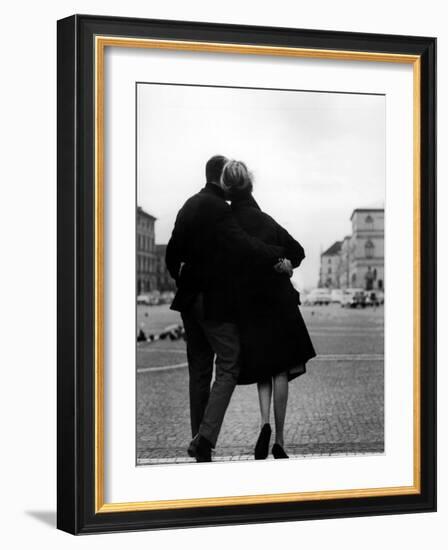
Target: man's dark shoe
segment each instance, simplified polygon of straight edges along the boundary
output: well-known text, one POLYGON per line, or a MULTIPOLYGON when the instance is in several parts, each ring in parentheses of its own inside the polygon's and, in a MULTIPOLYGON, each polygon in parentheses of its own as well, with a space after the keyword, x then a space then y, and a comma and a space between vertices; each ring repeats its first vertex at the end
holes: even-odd
POLYGON ((205 438, 199 434, 197 434, 190 443, 187 452, 190 457, 195 458, 197 462, 211 462, 211 443, 205 438))

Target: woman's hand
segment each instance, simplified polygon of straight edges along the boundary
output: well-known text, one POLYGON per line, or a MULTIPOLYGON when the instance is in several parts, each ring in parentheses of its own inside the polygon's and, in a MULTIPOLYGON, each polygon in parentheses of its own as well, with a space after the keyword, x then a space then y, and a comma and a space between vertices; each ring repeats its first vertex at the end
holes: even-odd
POLYGON ((285 258, 282 258, 274 267, 275 271, 282 274, 286 274, 290 277, 292 277, 293 273, 293 269, 291 261, 285 258))

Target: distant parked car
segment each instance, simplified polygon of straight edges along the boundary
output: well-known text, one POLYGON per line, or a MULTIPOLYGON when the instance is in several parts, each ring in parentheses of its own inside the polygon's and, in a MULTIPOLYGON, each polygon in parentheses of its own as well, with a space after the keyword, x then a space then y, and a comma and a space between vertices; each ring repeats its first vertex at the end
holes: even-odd
POLYGON ((341 303, 343 291, 340 289, 334 289, 332 290, 331 291, 331 299, 332 303, 341 303))
POLYGON ((347 289, 344 289, 342 294, 341 307, 349 307, 351 308, 360 307, 364 308, 366 305, 366 294, 364 290, 359 288, 351 288, 347 289))
POLYGON ((146 305, 158 305, 160 302, 160 292, 156 290, 155 291, 151 291, 146 294, 141 294, 137 296, 137 304, 146 305))
POLYGON ((161 294, 159 303, 166 304, 171 304, 174 298, 175 293, 172 291, 165 291, 161 294))
POLYGON ((304 301, 305 304, 312 305, 327 305, 332 302, 331 293, 328 289, 321 288, 323 289, 314 289, 309 292, 304 301))
POLYGON ((371 291, 367 291, 366 304, 368 306, 378 306, 382 304, 384 304, 384 292, 380 290, 373 290, 371 291))

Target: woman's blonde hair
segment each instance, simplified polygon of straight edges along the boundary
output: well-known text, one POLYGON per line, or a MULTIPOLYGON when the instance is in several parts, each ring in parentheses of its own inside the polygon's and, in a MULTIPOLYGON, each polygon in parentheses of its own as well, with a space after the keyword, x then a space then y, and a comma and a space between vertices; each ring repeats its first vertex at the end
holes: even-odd
POLYGON ((233 160, 229 160, 224 166, 221 177, 221 183, 224 189, 231 195, 239 195, 249 193, 251 193, 253 188, 253 177, 247 168, 247 166, 241 161, 233 160))

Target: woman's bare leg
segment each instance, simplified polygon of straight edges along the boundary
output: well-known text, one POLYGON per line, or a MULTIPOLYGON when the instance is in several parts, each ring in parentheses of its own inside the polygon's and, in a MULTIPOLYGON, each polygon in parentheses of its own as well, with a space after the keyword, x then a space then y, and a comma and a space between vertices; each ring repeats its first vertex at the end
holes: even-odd
POLYGON ((286 372, 278 374, 274 378, 274 407, 275 429, 276 430, 275 437, 275 442, 283 447, 284 445, 284 427, 288 397, 288 377, 286 372))
POLYGON ((258 392, 259 402, 261 417, 261 426, 262 426, 270 421, 270 413, 272 390, 272 379, 267 382, 262 382, 258 383, 258 392))

